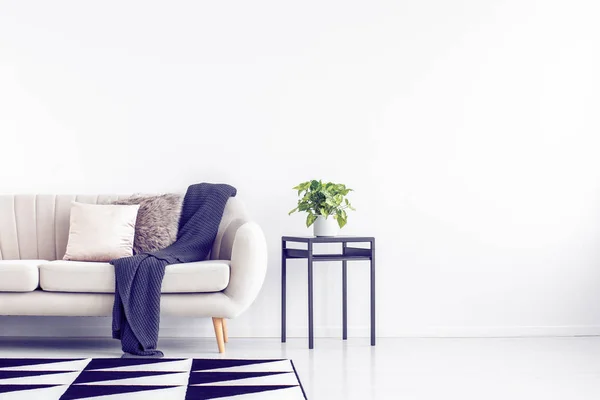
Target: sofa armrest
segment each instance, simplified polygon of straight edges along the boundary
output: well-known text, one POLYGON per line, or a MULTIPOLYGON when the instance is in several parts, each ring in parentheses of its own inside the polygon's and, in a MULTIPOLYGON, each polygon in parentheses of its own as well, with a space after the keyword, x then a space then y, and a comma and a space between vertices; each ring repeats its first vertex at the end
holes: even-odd
POLYGON ((263 232, 259 225, 253 222, 245 222, 236 231, 231 250, 230 275, 230 281, 223 293, 230 298, 234 304, 234 310, 235 315, 239 315, 249 307, 254 301, 258 295, 265 279, 267 268, 267 246, 265 237, 263 232))

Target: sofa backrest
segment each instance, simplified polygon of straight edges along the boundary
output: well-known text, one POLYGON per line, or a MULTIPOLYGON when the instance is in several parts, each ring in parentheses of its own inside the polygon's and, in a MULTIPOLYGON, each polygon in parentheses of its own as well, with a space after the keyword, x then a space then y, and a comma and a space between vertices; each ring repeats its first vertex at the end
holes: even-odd
MULTIPOLYGON (((75 201, 94 204, 104 203, 129 197, 131 195, 0 195, 0 260, 33 259, 55 260, 62 259, 65 253, 68 239, 71 202, 75 201)), ((248 219, 242 202, 237 198, 231 198, 227 204, 211 254, 211 259, 229 259, 231 255, 229 243, 233 241, 233 236, 239 225, 248 219)))

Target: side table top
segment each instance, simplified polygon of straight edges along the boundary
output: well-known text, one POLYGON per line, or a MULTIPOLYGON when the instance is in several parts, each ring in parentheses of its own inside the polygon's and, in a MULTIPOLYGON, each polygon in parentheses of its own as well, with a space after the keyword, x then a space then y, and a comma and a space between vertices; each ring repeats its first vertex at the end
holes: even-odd
POLYGON ((282 236, 282 240, 285 241, 310 243, 308 242, 317 243, 332 243, 355 242, 374 242, 376 238, 367 236, 349 236, 339 235, 337 236, 327 237, 305 236, 282 236))

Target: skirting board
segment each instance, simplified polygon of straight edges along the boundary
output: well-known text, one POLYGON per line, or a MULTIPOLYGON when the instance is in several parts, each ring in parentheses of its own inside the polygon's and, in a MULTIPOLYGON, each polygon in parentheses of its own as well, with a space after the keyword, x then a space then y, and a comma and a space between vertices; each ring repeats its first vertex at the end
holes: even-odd
MULTIPOLYGON (((600 326, 482 326, 396 327, 392 328, 378 327, 377 337, 434 338, 459 338, 514 337, 559 337, 582 336, 600 336, 600 326)), ((0 337, 110 337, 111 318, 34 317, 0 317, 0 337)), ((195 319, 192 323, 184 322, 163 324, 160 331, 160 337, 200 337, 213 338, 214 334, 211 319, 195 319)), ((279 324, 270 326, 236 326, 235 319, 229 323, 229 336, 245 338, 275 338, 280 336, 279 324)), ((315 337, 336 338, 341 337, 341 326, 315 326, 315 337)), ((368 326, 350 326, 347 333, 350 338, 368 338, 370 333, 368 326)), ((287 337, 307 338, 307 327, 288 326, 287 337)))
MULTIPOLYGON (((376 336, 382 338, 483 338, 506 337, 563 337, 586 336, 600 336, 600 326, 532 326, 516 327, 441 327, 406 329, 396 329, 391 331, 380 329, 376 336)), ((229 327, 229 337, 262 338, 279 337, 280 333, 279 328, 271 329, 238 329, 229 327)), ((315 337, 326 338, 337 338, 342 336, 342 327, 321 327, 315 326, 315 337)), ((348 327, 348 338, 370 338, 370 327, 348 327)), ((287 329, 287 338, 307 338, 307 327, 294 327, 287 329)), ((163 327, 160 334, 166 337, 188 337, 188 335, 181 335, 177 328, 163 327)), ((199 337, 211 337, 215 334, 203 336, 199 337)))

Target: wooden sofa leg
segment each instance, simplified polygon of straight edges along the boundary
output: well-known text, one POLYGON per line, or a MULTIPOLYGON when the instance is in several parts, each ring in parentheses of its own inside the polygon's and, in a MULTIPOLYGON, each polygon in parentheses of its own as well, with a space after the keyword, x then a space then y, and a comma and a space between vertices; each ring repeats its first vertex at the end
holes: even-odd
POLYGON ((224 331, 223 318, 220 318, 212 317, 215 334, 217 341, 219 352, 220 353, 225 353, 224 331))
POLYGON ((228 343, 228 338, 227 325, 226 320, 224 317, 222 320, 223 331, 224 343, 228 343))

